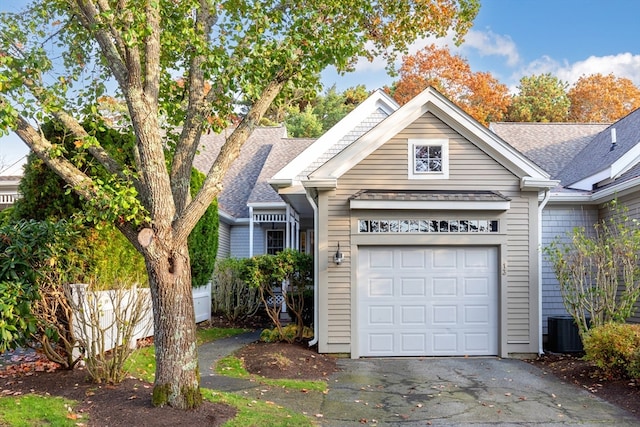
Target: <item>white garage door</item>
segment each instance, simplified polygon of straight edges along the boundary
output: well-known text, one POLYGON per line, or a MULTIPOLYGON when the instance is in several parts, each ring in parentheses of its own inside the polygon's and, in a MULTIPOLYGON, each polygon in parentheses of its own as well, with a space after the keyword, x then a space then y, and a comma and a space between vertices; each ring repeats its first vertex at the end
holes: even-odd
POLYGON ((359 251, 358 274, 358 312, 359 356, 371 356, 498 355, 498 292, 497 249, 486 247, 361 247, 359 251))

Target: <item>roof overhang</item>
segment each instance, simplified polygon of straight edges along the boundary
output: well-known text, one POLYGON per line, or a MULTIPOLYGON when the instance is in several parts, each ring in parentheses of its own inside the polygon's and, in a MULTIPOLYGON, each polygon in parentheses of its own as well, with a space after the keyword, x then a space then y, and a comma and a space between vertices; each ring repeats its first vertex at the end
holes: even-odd
POLYGON ((520 184, 520 188, 523 190, 532 189, 530 190, 549 189, 556 187, 561 181, 541 178, 536 178, 529 176, 525 176, 521 178, 520 184))
POLYGON ((358 193, 350 198, 350 209, 390 210, 450 210, 477 211, 481 210, 490 211, 504 211, 510 209, 510 199, 496 192, 487 191, 483 192, 473 191, 469 192, 429 191, 384 191, 366 190, 358 193))

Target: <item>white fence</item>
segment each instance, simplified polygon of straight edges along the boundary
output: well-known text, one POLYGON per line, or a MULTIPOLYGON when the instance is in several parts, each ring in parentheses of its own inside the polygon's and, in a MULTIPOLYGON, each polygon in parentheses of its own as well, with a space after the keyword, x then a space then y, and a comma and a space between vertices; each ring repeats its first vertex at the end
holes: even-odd
MULTIPOLYGON (((146 338, 154 334, 152 305, 149 288, 135 288, 116 297, 113 291, 98 291, 87 293, 87 284, 71 284, 72 295, 77 311, 74 315, 74 334, 80 339, 88 343, 94 342, 101 337, 105 347, 102 351, 107 351, 122 344, 122 331, 118 331, 118 325, 125 322, 131 317, 133 308, 137 305, 131 298, 144 298, 143 304, 147 309, 143 311, 141 318, 134 330, 133 335, 128 343, 133 349, 138 339, 146 338), (92 326, 91 317, 99 319, 99 327, 92 326), (116 309, 112 304, 120 300, 120 310, 116 309), (123 319, 115 319, 119 316, 127 318, 123 319)), ((205 286, 193 289, 193 299, 196 323, 211 320, 211 282, 205 286)))

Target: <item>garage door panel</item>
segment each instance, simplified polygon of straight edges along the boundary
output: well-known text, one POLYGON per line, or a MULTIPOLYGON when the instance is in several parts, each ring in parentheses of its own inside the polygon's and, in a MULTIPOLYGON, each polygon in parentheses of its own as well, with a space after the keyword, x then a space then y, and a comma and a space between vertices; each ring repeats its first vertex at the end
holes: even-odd
POLYGON ((431 279, 433 293, 432 296, 437 297, 444 297, 448 296, 455 297, 457 294, 457 279, 454 277, 435 277, 431 279))
POLYGON ((389 269, 393 268, 394 264, 393 261, 393 251, 389 250, 381 250, 368 254, 368 263, 369 268, 382 269, 388 268, 389 269))
POLYGON ((456 254, 456 249, 430 249, 432 261, 432 268, 437 270, 438 269, 453 269, 457 268, 458 260, 456 254))
POLYGON ((487 305, 482 305, 472 306, 466 305, 464 308, 464 320, 463 325, 469 326, 474 325, 483 325, 490 326, 491 307, 487 305))
POLYGON ((452 333, 440 332, 434 332, 432 335, 432 344, 431 355, 451 355, 458 351, 458 338, 457 334, 452 333))
POLYGON ((474 277, 470 278, 466 277, 468 278, 464 278, 463 297, 490 297, 490 288, 491 288, 489 279, 485 277, 474 277))
POLYGON ((493 248, 448 248, 364 247, 359 249, 358 290, 358 319, 360 356, 481 355, 497 355, 498 329, 497 250, 493 248), (375 263, 388 262, 383 269, 375 263))
POLYGON ((426 327, 426 307, 423 305, 413 305, 409 306, 402 306, 400 312, 400 325, 416 325, 426 327))
POLYGON ((433 313, 432 318, 431 326, 437 327, 445 325, 456 325, 458 317, 458 309, 456 305, 440 305, 436 306, 433 306, 432 313, 433 313))
POLYGON ((400 293, 402 297, 414 298, 415 297, 422 297, 426 296, 427 287, 425 278, 417 278, 412 277, 408 278, 402 278, 401 280, 400 293))
POLYGON ((370 297, 389 297, 393 296, 394 290, 394 281, 392 277, 385 278, 375 279, 369 280, 367 285, 368 293, 370 297))
POLYGON ((403 333, 399 335, 401 348, 404 353, 424 354, 428 351, 427 348, 427 333, 403 333))
POLYGON ((487 344, 491 342, 490 338, 487 333, 464 333, 464 347, 466 352, 471 354, 475 353, 484 352, 489 352, 491 351, 487 344))
POLYGON ((366 343, 367 349, 370 353, 389 356, 393 355, 394 349, 394 340, 393 333, 373 333, 368 336, 368 339, 366 343))
POLYGON ((386 306, 370 306, 368 310, 369 312, 368 318, 369 320, 369 326, 374 327, 386 326, 393 327, 395 322, 394 315, 394 307, 388 305, 386 306))

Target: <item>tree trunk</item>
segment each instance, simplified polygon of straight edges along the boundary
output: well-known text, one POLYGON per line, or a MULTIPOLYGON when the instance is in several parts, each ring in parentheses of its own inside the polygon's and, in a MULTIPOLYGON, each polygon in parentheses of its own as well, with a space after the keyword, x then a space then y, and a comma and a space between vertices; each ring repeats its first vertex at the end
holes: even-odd
POLYGON ((198 407, 202 401, 202 397, 199 386, 199 372, 196 341, 196 328, 192 294, 188 250, 185 242, 172 251, 167 249, 154 254, 145 253, 153 303, 156 370, 152 401, 155 407, 167 405, 181 409, 192 409, 198 407))

